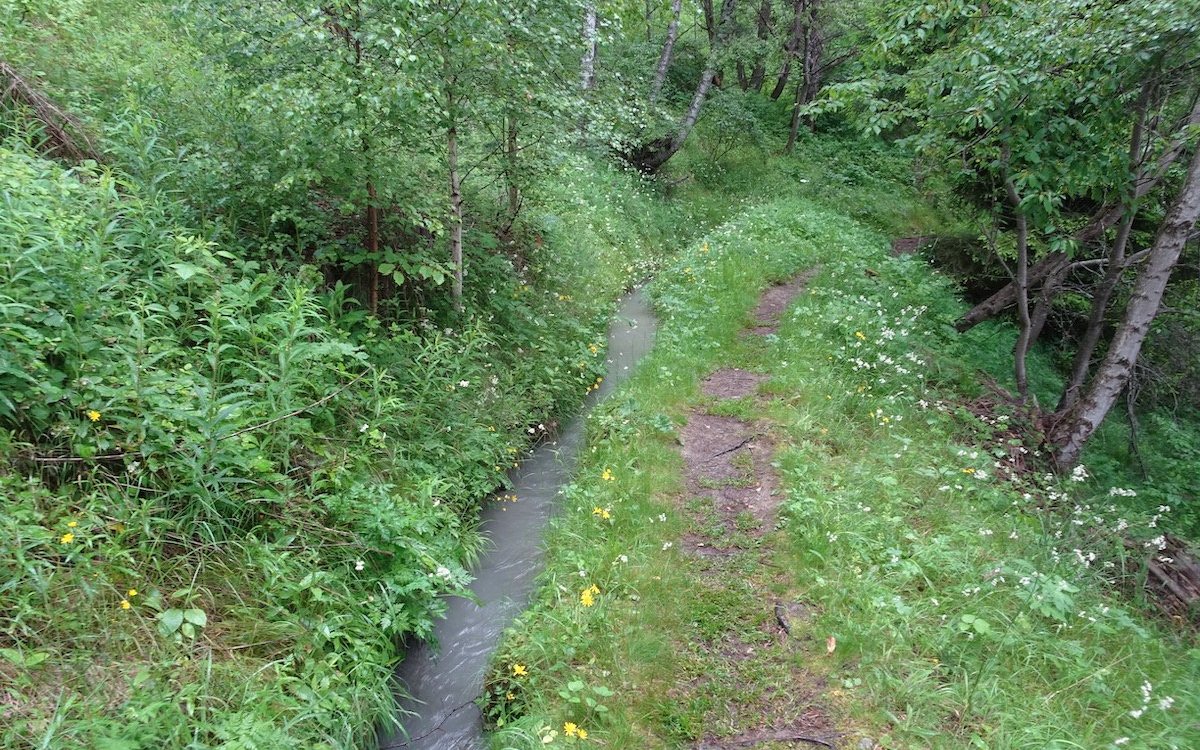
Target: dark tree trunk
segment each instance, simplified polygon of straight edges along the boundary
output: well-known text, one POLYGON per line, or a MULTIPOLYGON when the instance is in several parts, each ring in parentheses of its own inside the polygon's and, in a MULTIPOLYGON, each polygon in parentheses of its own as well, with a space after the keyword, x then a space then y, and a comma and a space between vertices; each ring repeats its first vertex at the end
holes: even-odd
POLYGON ((1065 265, 1056 273, 1050 275, 1041 284, 1037 294, 1038 298, 1031 315, 1030 346, 1039 339, 1052 309, 1054 300, 1064 280, 1071 269, 1071 265, 1065 265))
MULTIPOLYGON (((971 309, 956 321, 955 326, 959 332, 965 332, 980 323, 993 317, 1014 304, 1017 298, 1015 282, 1011 282, 971 309)), ((1062 270, 1070 262, 1066 252, 1054 252, 1029 267, 1029 283, 1033 285, 1040 284, 1047 278, 1062 270)))
POLYGON ((366 211, 367 237, 366 248, 369 255, 369 308, 372 315, 377 315, 379 306, 380 281, 379 276, 379 227, 376 189, 373 182, 368 181, 366 186, 368 197, 368 203, 366 211))
POLYGON ((1014 375, 1018 392, 1023 403, 1028 398, 1028 382, 1026 364, 1028 350, 1031 344, 1032 324, 1029 306, 1028 221, 1021 204, 1021 199, 1010 176, 1005 168, 1005 188, 1008 200, 1014 211, 1017 228, 1017 256, 1014 282, 1016 287, 1019 333, 1014 349, 1014 375))
MULTIPOLYGON (((756 20, 757 24, 757 37, 761 42, 765 42, 769 39, 773 25, 773 14, 771 0, 763 0, 757 12, 756 20)), ((760 91, 765 77, 765 60, 760 52, 745 88, 756 91, 760 91)))
POLYGON ((1101 338, 1110 301, 1126 266, 1125 252, 1135 214, 1130 213, 1122 223, 1110 253, 1104 279, 1094 292, 1087 326, 1077 348, 1069 378, 1055 410, 1060 413, 1073 408, 1077 403, 1091 366, 1091 360, 1101 338))
POLYGON ((705 21, 705 27, 711 49, 715 44, 717 36, 717 25, 713 0, 701 0, 701 4, 705 21))
POLYGON ((783 59, 781 69, 774 87, 769 95, 774 100, 778 100, 786 88, 790 75, 792 62, 801 48, 806 28, 805 20, 807 16, 805 10, 806 0, 793 0, 793 22, 783 48, 783 59))
POLYGON ((1156 315, 1172 271, 1200 215, 1200 148, 1197 148, 1191 160, 1185 181, 1174 204, 1163 221, 1145 264, 1139 274, 1121 323, 1083 398, 1073 408, 1057 416, 1049 439, 1056 448, 1055 461, 1060 470, 1066 470, 1077 464, 1085 444, 1104 419, 1129 381, 1145 338, 1156 315))
POLYGON ((795 87, 795 96, 791 115, 789 135, 784 151, 788 154, 792 154, 798 138, 801 120, 801 111, 805 90, 804 81, 798 81, 795 87))
POLYGON ((508 213, 510 223, 515 220, 519 212, 521 204, 521 198, 518 177, 518 156, 519 152, 517 122, 513 115, 509 114, 505 119, 505 153, 508 213))

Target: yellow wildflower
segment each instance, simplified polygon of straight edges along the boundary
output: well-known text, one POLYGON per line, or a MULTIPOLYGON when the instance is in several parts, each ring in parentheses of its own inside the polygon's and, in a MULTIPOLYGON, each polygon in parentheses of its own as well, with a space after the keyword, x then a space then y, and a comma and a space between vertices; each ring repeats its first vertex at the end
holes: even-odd
POLYGON ((582 606, 586 607, 590 607, 594 605, 595 601, 592 590, 590 589, 585 589, 581 592, 580 599, 582 606))
POLYGON ((512 664, 512 669, 514 676, 525 676, 529 674, 525 665, 518 663, 512 664))
POLYGON ((860 331, 856 331, 854 335, 860 340, 866 340, 866 336, 860 331))
POLYGON ((120 603, 121 609, 126 610, 131 609, 131 603, 126 599, 122 599, 120 603))
POLYGON ((139 592, 135 588, 130 588, 127 593, 127 598, 132 598, 137 596, 139 592))
POLYGON ((78 525, 77 521, 71 520, 73 521, 70 521, 66 524, 68 528, 76 528, 78 525))
POLYGON ((598 516, 603 519, 607 520, 611 518, 611 513, 608 509, 597 506, 593 508, 592 513, 594 516, 598 516))
POLYGON ((578 736, 579 730, 576 724, 572 722, 565 722, 563 731, 565 736, 571 737, 578 736))
POLYGON ((578 728, 577 735, 580 740, 586 740, 588 735, 587 731, 582 728, 578 728))
POLYGON ((515 698, 515 694, 511 691, 506 694, 506 699, 509 701, 513 701, 515 698))
POLYGON ((606 467, 603 471, 601 475, 601 479, 605 481, 612 481, 616 478, 612 473, 609 468, 606 467))
POLYGON ((976 470, 976 469, 972 467, 969 467, 962 469, 962 472, 966 474, 974 474, 976 470))
POLYGON ((86 415, 89 420, 93 422, 97 422, 101 419, 102 415, 99 411, 93 409, 87 411, 86 415))
POLYGON ((69 544, 73 542, 75 538, 75 534, 68 532, 61 536, 60 541, 63 544, 69 544))

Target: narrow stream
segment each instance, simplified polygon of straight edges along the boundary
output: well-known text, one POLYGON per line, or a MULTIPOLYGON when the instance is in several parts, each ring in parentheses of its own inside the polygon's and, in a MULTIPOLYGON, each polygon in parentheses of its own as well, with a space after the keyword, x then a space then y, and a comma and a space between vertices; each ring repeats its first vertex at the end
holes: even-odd
POLYGON ((584 419, 592 407, 625 379, 653 344, 656 324, 644 291, 639 289, 624 298, 608 330, 607 374, 599 389, 588 396, 580 413, 565 425, 555 440, 542 443, 510 474, 517 503, 488 503, 482 513, 482 530, 488 540, 488 549, 479 562, 471 589, 479 604, 462 597, 449 600, 446 617, 434 626, 440 650, 423 643, 414 646, 395 670, 398 683, 410 696, 398 701, 405 731, 381 735, 379 750, 479 750, 485 747, 481 713, 473 701, 482 693, 484 672, 504 628, 527 606, 536 576, 543 567, 542 537, 545 525, 555 508, 562 488, 571 477, 584 436, 584 419))

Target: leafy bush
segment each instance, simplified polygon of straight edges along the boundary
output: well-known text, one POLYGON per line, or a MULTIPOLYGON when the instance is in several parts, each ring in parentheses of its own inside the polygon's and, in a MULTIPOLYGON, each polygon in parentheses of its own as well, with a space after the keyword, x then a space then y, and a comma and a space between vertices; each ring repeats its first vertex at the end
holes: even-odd
MULTIPOLYGON (((173 193, 94 164, 66 171, 10 141, 0 149, 0 264, 7 282, 0 295, 0 485, 8 501, 0 519, 0 682, 11 706, 0 741, 132 747, 193 744, 235 747, 350 746, 393 710, 388 683, 399 639, 428 635, 444 594, 464 588, 479 543, 473 528, 479 500, 498 486, 542 423, 581 399, 601 369, 599 335, 612 300, 639 272, 658 235, 636 223, 661 226, 664 212, 624 175, 573 162, 555 179, 607 209, 588 235, 547 231, 541 249, 529 252, 536 272, 484 251, 472 260, 491 286, 460 319, 425 311, 414 326, 383 325, 356 312, 341 286, 322 294, 322 280, 309 268, 290 272, 245 258, 234 246, 201 236, 188 224, 193 214, 173 193)), ((562 223, 581 228, 596 220, 587 204, 568 197, 551 206, 562 223)))

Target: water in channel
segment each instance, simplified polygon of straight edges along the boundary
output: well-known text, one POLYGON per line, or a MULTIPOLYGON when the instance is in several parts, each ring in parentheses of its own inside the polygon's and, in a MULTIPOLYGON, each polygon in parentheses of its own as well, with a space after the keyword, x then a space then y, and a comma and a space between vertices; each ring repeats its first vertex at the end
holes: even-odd
POLYGON ((488 503, 482 513, 482 531, 488 540, 487 549, 479 562, 471 589, 478 602, 463 598, 451 598, 445 618, 434 626, 438 649, 422 642, 411 649, 396 669, 397 683, 408 696, 398 701, 405 731, 381 735, 379 750, 479 750, 485 747, 481 713, 474 701, 482 693, 484 672, 501 634, 527 604, 543 562, 542 534, 562 489, 573 472, 584 437, 584 419, 590 409, 624 379, 653 344, 656 325, 643 289, 624 297, 608 331, 607 374, 599 389, 589 396, 580 412, 553 439, 542 443, 510 475, 517 503, 488 503))

